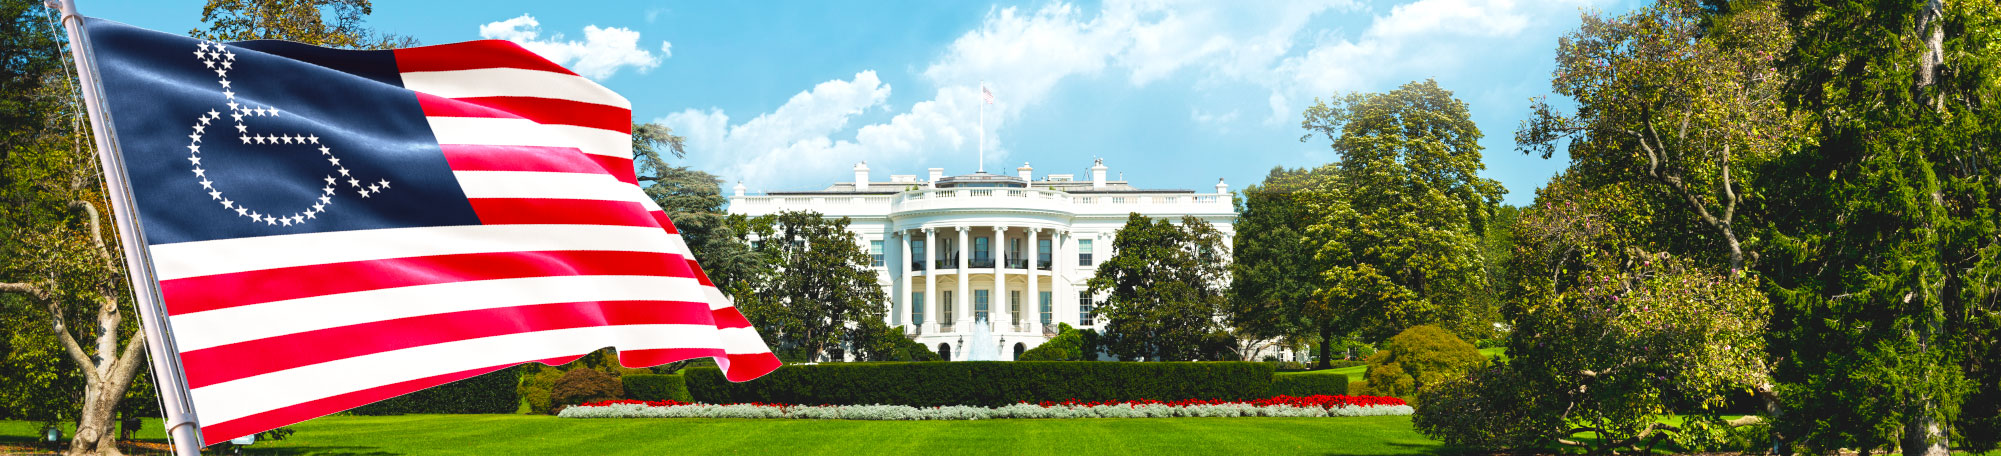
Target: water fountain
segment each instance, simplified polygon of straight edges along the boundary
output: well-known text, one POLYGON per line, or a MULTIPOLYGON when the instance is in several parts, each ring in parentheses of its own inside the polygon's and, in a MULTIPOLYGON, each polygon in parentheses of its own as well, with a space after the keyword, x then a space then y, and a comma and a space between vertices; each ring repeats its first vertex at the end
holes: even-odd
POLYGON ((1000 361, 998 344, 993 337, 991 329, 991 322, 987 321, 985 315, 978 315, 974 323, 971 334, 966 346, 966 361, 1000 361))

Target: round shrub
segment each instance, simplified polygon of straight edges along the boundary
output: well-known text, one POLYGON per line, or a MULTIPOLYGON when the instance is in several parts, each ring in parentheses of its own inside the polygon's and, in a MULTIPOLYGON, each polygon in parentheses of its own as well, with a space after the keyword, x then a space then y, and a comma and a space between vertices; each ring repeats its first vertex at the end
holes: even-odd
POLYGON ((561 408, 588 402, 595 402, 619 399, 624 393, 620 382, 606 373, 593 369, 580 368, 567 371, 555 382, 550 392, 550 400, 554 411, 560 412, 561 408))
POLYGON ((1370 394, 1408 398, 1413 398, 1428 386, 1463 377, 1469 372, 1484 365, 1485 359, 1473 345, 1436 326, 1422 325, 1410 328, 1388 340, 1380 351, 1369 358, 1365 376, 1370 394))

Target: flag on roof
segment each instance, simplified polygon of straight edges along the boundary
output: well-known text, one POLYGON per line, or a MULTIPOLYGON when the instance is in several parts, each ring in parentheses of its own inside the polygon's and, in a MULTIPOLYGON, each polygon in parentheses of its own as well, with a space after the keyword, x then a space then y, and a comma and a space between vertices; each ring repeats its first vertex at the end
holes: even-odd
POLYGON ((995 98, 991 91, 990 91, 982 84, 981 90, 985 104, 995 104, 995 98))
POLYGON ((507 41, 482 41, 383 51, 335 50, 282 41, 209 42, 89 18, 84 25, 136 206, 205 446, 527 362, 562 364, 603 347, 616 347, 622 365, 640 367, 699 357, 713 357, 732 381, 746 381, 774 370, 780 363, 738 310, 711 284, 670 221, 637 185, 630 147, 631 105, 620 95, 507 41))

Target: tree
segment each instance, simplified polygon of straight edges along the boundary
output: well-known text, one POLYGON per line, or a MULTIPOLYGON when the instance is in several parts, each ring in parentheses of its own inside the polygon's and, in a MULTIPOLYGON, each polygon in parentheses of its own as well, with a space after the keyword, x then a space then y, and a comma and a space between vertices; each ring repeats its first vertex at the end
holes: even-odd
POLYGON ((1800 39, 1782 60, 1789 105, 1807 115, 1815 130, 1796 152, 1775 160, 1759 175, 1767 177, 1770 218, 1760 235, 1770 240, 1762 269, 1775 305, 1771 338, 1781 395, 1792 408, 1776 424, 1811 449, 1900 447, 1905 455, 1944 455, 1954 442, 1970 448, 1994 448, 2001 433, 1968 431, 1996 429, 2001 400, 1993 392, 2000 377, 1994 350, 2001 329, 2001 179, 2001 111, 1995 107, 2001 43, 2001 6, 1990 0, 1871 2, 1843 0, 1789 0, 1781 2, 1782 17, 1800 39))
POLYGON ((1481 237, 1503 190, 1497 182, 1476 176, 1482 168, 1479 130, 1470 119, 1466 104, 1431 81, 1409 83, 1386 94, 1351 94, 1331 102, 1318 100, 1304 112, 1305 142, 1315 134, 1326 136, 1340 157, 1335 177, 1326 181, 1313 202, 1320 218, 1307 232, 1322 265, 1324 285, 1313 296, 1370 342, 1380 341, 1409 326, 1436 322, 1463 334, 1491 322, 1472 321, 1466 312, 1485 287, 1481 237))
POLYGON ((1330 366, 1331 344, 1337 343, 1334 317, 1312 298, 1313 290, 1319 287, 1322 269, 1315 266, 1313 246, 1308 244, 1306 230, 1318 219, 1308 200, 1322 175, 1333 173, 1334 167, 1326 166, 1314 170, 1274 168, 1262 183, 1246 187, 1235 200, 1238 212, 1235 234, 1226 315, 1227 322, 1243 340, 1303 340, 1317 334, 1320 344, 1319 362, 1322 369, 1330 366))
POLYGON ((1418 325, 1410 328, 1389 339, 1381 350, 1369 358, 1365 376, 1372 395, 1412 397, 1429 387, 1462 377, 1485 363, 1485 357, 1471 344, 1438 327, 1430 325, 1418 325))
POLYGON ((191 37, 215 41, 284 40, 344 49, 389 49, 418 46, 417 41, 412 37, 375 33, 364 24, 366 16, 372 13, 371 1, 367 0, 209 0, 203 8, 202 22, 210 24, 208 30, 193 29, 188 33, 191 37))
POLYGON ((856 333, 868 331, 867 322, 883 321, 888 298, 879 283, 879 276, 871 267, 871 258, 854 233, 847 230, 850 220, 846 218, 828 219, 816 212, 787 211, 756 218, 749 228, 757 239, 754 249, 773 266, 772 273, 733 288, 746 293, 733 295, 739 308, 760 333, 776 340, 775 350, 796 359, 820 360, 825 358, 828 350, 856 340, 856 333))
POLYGON ((1037 346, 1027 350, 1017 359, 1021 361, 1089 361, 1094 360, 1094 351, 1086 346, 1086 338, 1083 332, 1065 323, 1058 323, 1058 331, 1057 335, 1037 346))
POLYGON ((879 320, 864 320, 857 323, 859 329, 848 333, 844 341, 852 350, 853 355, 857 361, 940 361, 941 357, 925 345, 917 342, 906 336, 903 326, 891 326, 879 320))
POLYGON ((1110 292, 1100 312, 1106 316, 1110 353, 1125 359, 1180 360, 1215 359, 1220 355, 1204 349, 1205 339, 1213 340, 1211 333, 1216 332, 1228 262, 1223 237, 1211 224, 1194 217, 1184 217, 1180 224, 1132 213, 1113 241, 1114 255, 1098 267, 1095 276, 1087 282, 1092 294, 1110 292))

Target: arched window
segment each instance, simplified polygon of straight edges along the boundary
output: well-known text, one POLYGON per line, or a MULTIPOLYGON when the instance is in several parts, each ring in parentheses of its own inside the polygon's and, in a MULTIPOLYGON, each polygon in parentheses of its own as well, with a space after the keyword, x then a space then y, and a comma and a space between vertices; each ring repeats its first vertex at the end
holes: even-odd
POLYGON ((942 361, 952 361, 951 348, 949 344, 945 343, 941 343, 938 347, 938 352, 942 361))
POLYGON ((1026 349, 1025 344, 1019 342, 1015 344, 1013 351, 1013 360, 1019 360, 1026 349))

